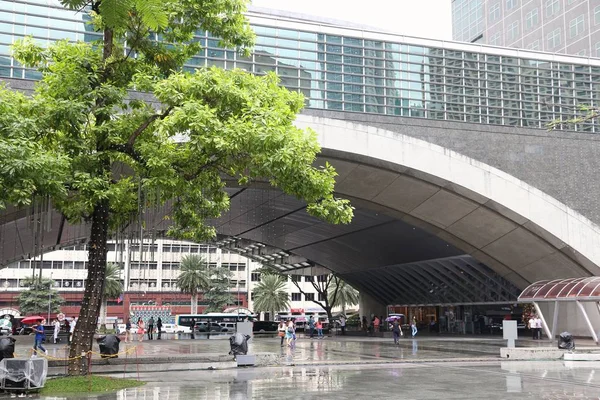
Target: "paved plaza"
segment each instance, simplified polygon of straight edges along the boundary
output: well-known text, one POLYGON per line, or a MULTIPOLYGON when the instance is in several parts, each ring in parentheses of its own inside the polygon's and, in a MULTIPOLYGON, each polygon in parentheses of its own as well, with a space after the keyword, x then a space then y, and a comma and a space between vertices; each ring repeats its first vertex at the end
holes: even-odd
MULTIPOLYGON (((105 400, 164 399, 245 399, 249 398, 272 399, 290 398, 315 399, 319 398, 356 399, 372 398, 443 399, 600 399, 600 363, 589 362, 537 361, 504 361, 499 358, 499 348, 505 344, 499 337, 423 337, 416 339, 403 339, 398 347, 390 339, 363 337, 330 337, 323 340, 300 338, 294 347, 280 347, 278 338, 255 338, 249 347, 252 353, 277 353, 283 361, 280 366, 237 368, 228 354, 229 344, 226 339, 199 339, 179 338, 122 345, 120 350, 127 351, 127 363, 121 364, 109 375, 147 381, 144 386, 109 394, 60 397, 39 397, 49 399, 101 399, 105 400)), ((49 344, 49 359, 61 358, 66 352, 65 346, 49 344)), ((17 337, 17 356, 28 352, 28 338, 17 337)), ((545 341, 520 340, 518 346, 554 346, 553 342, 545 341)), ((61 367, 50 367, 51 375, 61 374, 61 367)), ((94 373, 102 373, 104 366, 94 365, 94 373)), ((582 345, 590 345, 585 341, 578 341, 582 345)))

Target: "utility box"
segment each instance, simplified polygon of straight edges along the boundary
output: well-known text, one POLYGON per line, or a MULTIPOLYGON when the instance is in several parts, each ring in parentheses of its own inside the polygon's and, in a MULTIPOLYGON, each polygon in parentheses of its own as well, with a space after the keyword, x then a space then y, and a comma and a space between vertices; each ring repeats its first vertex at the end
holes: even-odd
POLYGON ((515 341, 518 337, 518 333, 517 322, 516 320, 503 320, 503 339, 507 340, 507 347, 511 348, 515 348, 515 341))

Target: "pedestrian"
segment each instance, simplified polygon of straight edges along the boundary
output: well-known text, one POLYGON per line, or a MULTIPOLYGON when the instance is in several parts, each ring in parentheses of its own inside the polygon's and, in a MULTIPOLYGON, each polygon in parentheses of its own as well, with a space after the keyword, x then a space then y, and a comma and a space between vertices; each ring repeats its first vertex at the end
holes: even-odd
POLYGON ((58 342, 58 336, 60 331, 60 327, 61 327, 60 323, 57 318, 53 322, 54 331, 53 334, 53 340, 54 344, 57 344, 58 342))
POLYGON ((43 351, 46 356, 48 354, 47 350, 43 347, 42 343, 45 337, 44 331, 44 327, 41 319, 38 319, 36 325, 33 326, 33 330, 35 333, 34 343, 33 350, 33 356, 37 356, 38 350, 38 348, 43 351))
POLYGON ((361 322, 362 328, 362 329, 365 333, 365 335, 368 335, 368 326, 367 317, 363 315, 362 320, 362 324, 361 322))
POLYGON ((132 337, 131 328, 132 328, 131 324, 131 320, 132 319, 128 318, 125 327, 125 343, 130 342, 132 342, 132 337))
POLYGON ((310 338, 313 339, 314 335, 315 321, 313 316, 311 315, 309 318, 308 324, 309 326, 310 338))
POLYGON ((191 324, 191 339, 195 339, 195 332, 194 334, 196 327, 196 320, 193 318, 192 317, 191 324))
POLYGON ((393 321, 392 330, 394 340, 394 344, 398 345, 399 343, 399 339, 402 334, 398 320, 399 319, 396 319, 393 321))
POLYGON ((535 325, 537 337, 538 340, 541 340, 542 330, 542 321, 539 315, 536 315, 535 321, 535 325))
POLYGON ((380 328, 380 323, 381 321, 376 315, 373 320, 373 324, 374 332, 379 332, 380 328))
POLYGON ((143 340, 145 329, 145 325, 141 317, 140 317, 137 322, 138 330, 137 328, 138 340, 139 342, 143 342, 143 340))
POLYGON ((531 330, 532 334, 532 339, 535 340, 537 339, 536 319, 536 316, 533 314, 532 314, 528 322, 528 328, 531 330))
POLYGON ((282 319, 279 323, 278 328, 278 336, 281 338, 280 343, 281 347, 283 347, 284 341, 286 334, 286 325, 284 321, 282 319))
POLYGON ((156 321, 157 336, 157 340, 161 340, 161 337, 162 321, 160 317, 158 317, 156 321))
POLYGON ((148 337, 149 340, 153 340, 153 334, 154 326, 155 322, 153 317, 151 316, 148 322, 148 327, 147 331, 148 337))
POLYGON ((71 344, 73 340, 74 331, 78 320, 78 317, 74 317, 70 325, 69 340, 69 344, 71 344))
POLYGON ((380 327, 379 331, 382 332, 385 330, 385 326, 383 316, 379 316, 379 320, 380 322, 379 329, 380 327))
POLYGON ((316 324, 317 333, 318 339, 323 339, 323 327, 322 323, 320 319, 317 319, 316 324))
POLYGON ((344 316, 342 315, 340 319, 341 334, 344 335, 345 335, 346 324, 346 320, 344 316))
POLYGON ((290 319, 287 324, 286 334, 285 334, 287 346, 291 348, 293 340, 295 333, 295 329, 294 322, 290 319))
POLYGON ((417 328, 417 324, 416 317, 413 316, 413 318, 411 324, 411 329, 412 337, 414 338, 417 334, 418 330, 417 328))

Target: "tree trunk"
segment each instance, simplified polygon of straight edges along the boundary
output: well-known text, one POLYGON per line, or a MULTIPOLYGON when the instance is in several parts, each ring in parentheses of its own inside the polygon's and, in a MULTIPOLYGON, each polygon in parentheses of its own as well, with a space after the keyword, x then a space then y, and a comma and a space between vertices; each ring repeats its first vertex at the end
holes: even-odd
POLYGON ((88 255, 88 272, 82 305, 80 309, 79 318, 76 325, 69 353, 68 375, 81 375, 86 373, 87 362, 84 356, 92 349, 93 340, 97 325, 97 321, 103 296, 103 287, 105 278, 107 254, 107 248, 109 213, 108 201, 104 200, 95 205, 92 217, 91 237, 88 244, 89 248, 88 255))
POLYGON ((197 307, 198 296, 197 294, 193 294, 191 297, 191 314, 197 314, 198 306, 197 307))

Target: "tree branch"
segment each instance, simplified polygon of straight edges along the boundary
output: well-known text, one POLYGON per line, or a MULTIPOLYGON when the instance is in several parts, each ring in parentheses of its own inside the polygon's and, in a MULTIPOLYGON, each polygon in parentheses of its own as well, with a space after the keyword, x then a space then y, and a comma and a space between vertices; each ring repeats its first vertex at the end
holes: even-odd
MULTIPOLYGON (((305 296, 306 294, 306 292, 299 286, 298 282, 297 282, 292 279, 292 281, 293 283, 300 292, 301 294, 305 296)), ((327 304, 324 305, 322 302, 313 299, 312 302, 318 305, 322 308, 327 311, 327 304)), ((322 293, 318 290, 317 288, 318 293, 322 293)))
POLYGON ((150 117, 139 126, 131 135, 128 140, 127 145, 132 148, 138 136, 153 122, 158 119, 162 119, 166 118, 173 109, 173 106, 169 106, 162 114, 155 114, 150 117))

